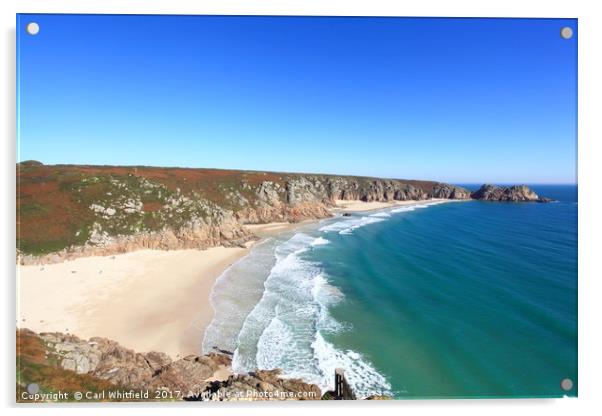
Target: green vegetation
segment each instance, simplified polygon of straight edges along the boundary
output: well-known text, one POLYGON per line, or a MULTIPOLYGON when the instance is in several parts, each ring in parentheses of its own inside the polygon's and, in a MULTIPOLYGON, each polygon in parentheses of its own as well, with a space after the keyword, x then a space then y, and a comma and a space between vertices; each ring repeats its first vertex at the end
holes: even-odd
POLYGON ((23 170, 19 164, 17 173, 19 180, 19 191, 17 195, 17 209, 18 223, 17 246, 23 253, 40 255, 58 251, 71 246, 81 245, 89 241, 110 236, 128 235, 168 228, 177 230, 196 219, 210 218, 219 207, 204 198, 192 188, 185 195, 178 187, 170 188, 156 180, 151 181, 142 176, 119 171, 89 172, 72 167, 62 167, 28 166, 23 170))

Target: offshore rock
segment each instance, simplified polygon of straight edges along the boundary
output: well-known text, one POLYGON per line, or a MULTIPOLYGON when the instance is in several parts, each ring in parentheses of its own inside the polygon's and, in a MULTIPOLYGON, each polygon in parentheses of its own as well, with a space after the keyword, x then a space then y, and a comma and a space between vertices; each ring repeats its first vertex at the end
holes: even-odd
POLYGON ((552 200, 548 198, 540 198, 535 192, 525 185, 516 185, 508 187, 504 187, 488 184, 484 184, 477 191, 473 192, 471 196, 473 199, 487 201, 514 202, 551 202, 552 200))

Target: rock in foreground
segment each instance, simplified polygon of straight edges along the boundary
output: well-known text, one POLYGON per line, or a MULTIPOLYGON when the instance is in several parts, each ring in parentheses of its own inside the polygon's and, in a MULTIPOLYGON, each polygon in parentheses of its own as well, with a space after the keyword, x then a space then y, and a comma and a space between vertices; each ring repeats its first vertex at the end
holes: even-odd
POLYGON ((260 370, 246 375, 235 375, 230 377, 224 381, 214 381, 204 392, 202 396, 194 398, 200 400, 229 401, 279 400, 321 400, 321 390, 317 385, 307 383, 299 379, 281 378, 281 370, 260 370))
POLYGON ((246 374, 229 375, 231 358, 226 355, 211 353, 204 356, 192 355, 175 360, 160 352, 137 353, 105 338, 94 337, 87 341, 73 335, 58 333, 37 333, 21 328, 17 333, 17 401, 29 402, 23 394, 31 383, 35 383, 44 391, 62 390, 68 392, 90 392, 89 401, 112 400, 118 392, 136 391, 139 397, 120 397, 119 401, 135 399, 146 401, 163 400, 237 401, 242 400, 316 400, 321 398, 321 392, 318 386, 296 379, 282 378, 279 370, 262 371, 246 374))
POLYGON ((27 332, 29 336, 39 337, 45 346, 49 356, 53 356, 58 366, 65 370, 73 371, 78 374, 88 374, 111 383, 117 386, 124 386, 134 389, 162 389, 197 392, 206 388, 209 384, 206 380, 213 376, 219 369, 230 365, 231 359, 225 355, 211 354, 204 356, 191 355, 174 361, 167 354, 156 352, 138 353, 122 346, 116 342, 105 338, 95 337, 87 341, 73 335, 58 333, 42 333, 38 335, 30 331, 22 330, 27 332))

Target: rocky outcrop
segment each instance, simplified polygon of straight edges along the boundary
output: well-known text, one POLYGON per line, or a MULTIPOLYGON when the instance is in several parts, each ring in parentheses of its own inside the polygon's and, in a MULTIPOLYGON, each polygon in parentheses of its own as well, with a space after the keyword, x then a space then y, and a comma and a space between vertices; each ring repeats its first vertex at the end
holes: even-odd
POLYGON ((235 375, 230 377, 224 381, 215 381, 200 395, 196 399, 201 400, 224 401, 252 401, 275 400, 321 400, 321 390, 317 385, 307 383, 299 379, 283 378, 281 375, 281 370, 261 370, 243 375, 235 375))
POLYGON ((508 187, 504 187, 488 184, 484 184, 476 191, 471 194, 472 199, 487 201, 512 202, 551 202, 551 199, 539 197, 535 192, 525 185, 517 185, 508 187))
MULTIPOLYGON (((430 186, 409 183, 405 181, 397 180, 311 175, 298 176, 288 180, 284 187, 269 181, 262 182, 256 192, 260 199, 259 208, 275 208, 267 214, 273 213, 281 219, 282 211, 277 209, 283 206, 290 207, 316 205, 326 208, 333 206, 336 200, 355 200, 367 202, 383 202, 417 200, 423 200, 431 198, 462 199, 470 199, 470 192, 462 187, 440 183, 428 183, 430 186)), ((254 206, 246 209, 257 210, 254 206)))
MULTIPOLYGON (((178 392, 175 398, 189 400, 237 401, 242 400, 315 400, 321 398, 321 392, 318 386, 296 379, 283 378, 279 370, 260 370, 247 374, 230 375, 231 359, 229 355, 212 353, 203 356, 191 355, 174 361, 164 353, 157 352, 139 353, 124 347, 114 341, 105 338, 95 337, 85 341, 73 335, 58 333, 44 333, 38 334, 26 329, 19 329, 17 335, 17 342, 23 343, 27 338, 30 345, 32 339, 40 340, 44 350, 40 352, 43 361, 80 375, 85 374, 102 381, 107 381, 117 388, 135 389, 154 392, 162 390, 173 393, 178 392), (229 375, 220 377, 220 371, 229 375)), ((17 352, 22 351, 23 345, 17 344, 17 352)))
POLYGON ((29 255, 17 251, 17 263, 23 265, 56 263, 81 257, 96 256, 106 256, 125 253, 143 249, 168 250, 181 249, 205 249, 222 245, 227 247, 234 246, 242 246, 247 242, 257 238, 250 232, 237 220, 232 217, 229 221, 225 221, 218 225, 208 225, 199 219, 177 230, 165 229, 158 231, 143 232, 131 235, 122 235, 112 236, 105 232, 93 230, 91 237, 86 244, 79 246, 73 246, 56 252, 41 256, 29 255))
POLYGON ((287 185, 287 201, 293 205, 299 202, 319 202, 330 204, 337 200, 358 200, 368 202, 376 201, 380 202, 428 199, 431 195, 423 189, 403 181, 378 179, 342 177, 321 177, 309 176, 290 181, 287 185))
POLYGON ((331 217, 330 206, 323 203, 312 203, 306 202, 297 204, 293 206, 281 203, 274 206, 267 206, 256 208, 245 208, 237 212, 236 216, 239 221, 244 224, 259 224, 273 222, 289 222, 294 223, 309 219, 319 219, 331 217))
POLYGON ((153 390, 164 388, 173 391, 190 391, 192 396, 207 388, 209 384, 207 380, 215 374, 220 368, 230 365, 230 358, 224 355, 212 354, 205 356, 192 355, 174 361, 166 354, 158 352, 138 353, 124 347, 113 341, 103 338, 96 337, 86 341, 73 335, 58 333, 41 333, 40 337, 44 342, 50 353, 55 355, 59 366, 66 370, 70 370, 79 374, 89 374, 101 379, 106 380, 117 386, 122 386, 134 389, 146 389, 153 390))
POLYGON ((471 198, 471 193, 467 189, 457 186, 441 183, 439 183, 434 186, 431 196, 434 198, 466 200, 471 198))

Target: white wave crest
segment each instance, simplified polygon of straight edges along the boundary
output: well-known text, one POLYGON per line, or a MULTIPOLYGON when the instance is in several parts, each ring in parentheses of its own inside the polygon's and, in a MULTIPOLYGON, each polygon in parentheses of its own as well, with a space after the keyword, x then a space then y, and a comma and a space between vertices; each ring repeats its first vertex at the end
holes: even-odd
MULTIPOLYGON (((390 386, 385 378, 358 352, 350 350, 340 350, 323 338, 327 334, 334 334, 350 328, 337 321, 330 313, 330 308, 345 298, 342 292, 329 281, 320 264, 311 260, 306 254, 315 247, 331 243, 325 237, 312 237, 303 233, 297 233, 287 241, 277 246, 273 252, 276 260, 263 284, 264 289, 260 299, 246 317, 236 339, 232 367, 237 374, 262 369, 281 368, 284 377, 299 378, 318 385, 325 391, 333 388, 335 368, 341 367, 345 369, 347 378, 358 397, 389 392, 390 386)), ((338 230, 342 231, 365 223, 355 221, 338 230)))
POLYGON ((264 283, 264 294, 245 320, 238 336, 238 344, 235 350, 232 365, 234 371, 240 373, 261 369, 281 368, 285 377, 298 378, 317 384, 323 389, 332 389, 335 367, 343 367, 352 386, 360 397, 389 390, 390 387, 385 378, 355 351, 341 351, 323 339, 323 334, 333 334, 346 328, 331 316, 329 308, 344 298, 343 294, 330 283, 318 264, 308 260, 304 254, 314 246, 328 244, 328 240, 322 237, 314 238, 300 232, 275 249, 276 261, 264 283))
POLYGON ((356 217, 326 225, 326 226, 320 228, 319 230, 323 232, 337 232, 342 235, 351 234, 354 230, 367 225, 384 221, 384 218, 375 217, 371 216, 364 216, 360 217, 356 217))
POLYGON ((315 246, 326 245, 330 243, 328 240, 322 237, 318 237, 310 244, 313 246, 315 246))
POLYGON ((385 377, 381 374, 360 354, 352 350, 342 351, 338 349, 324 339, 320 333, 317 333, 316 338, 312 346, 318 359, 319 370, 322 375, 320 386, 323 391, 334 389, 334 373, 336 368, 343 368, 345 371, 345 376, 356 395, 360 398, 364 398, 371 395, 391 395, 391 386, 385 377))
POLYGON ((239 333, 232 365, 235 372, 247 372, 258 368, 262 369, 281 368, 285 374, 293 374, 299 377, 305 378, 318 373, 316 368, 308 367, 308 363, 315 362, 311 345, 319 322, 323 322, 323 327, 332 330, 337 330, 337 325, 330 319, 325 306, 342 299, 342 294, 321 275, 320 265, 306 259, 303 254, 315 246, 328 244, 328 240, 321 237, 315 238, 303 233, 298 233, 275 249, 276 261, 264 283, 264 289, 262 297, 246 318, 239 333))
POLYGON ((369 216, 371 217, 386 218, 391 217, 391 214, 387 212, 383 211, 382 212, 378 212, 371 215, 369 216))

